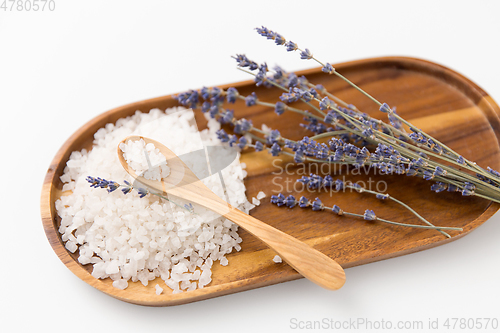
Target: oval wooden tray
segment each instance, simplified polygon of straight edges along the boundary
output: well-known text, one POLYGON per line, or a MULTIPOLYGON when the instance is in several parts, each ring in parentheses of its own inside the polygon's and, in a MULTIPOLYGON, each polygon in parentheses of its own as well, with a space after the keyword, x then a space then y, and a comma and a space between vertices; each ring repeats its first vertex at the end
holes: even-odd
MULTIPOLYGON (((431 183, 414 177, 399 176, 359 175, 347 168, 332 170, 332 177, 360 181, 386 182, 389 194, 405 202, 436 225, 462 227, 464 232, 452 232, 449 240, 436 231, 391 226, 302 209, 279 208, 269 203, 270 194, 289 191, 298 196, 304 194, 293 189, 295 180, 309 171, 303 167, 285 168, 287 161, 275 161, 265 152, 249 152, 243 154, 241 160, 247 164, 248 175, 246 182, 248 199, 254 196, 262 189, 268 196, 250 214, 306 242, 335 259, 345 268, 403 255, 441 245, 465 235, 483 223, 498 210, 499 205, 483 200, 446 192, 437 194, 430 191, 431 183)), ((468 79, 447 68, 430 62, 412 58, 386 57, 342 63, 335 66, 338 71, 380 100, 398 108, 401 115, 470 159, 485 167, 500 168, 499 136, 500 130, 499 107, 488 94, 468 79)), ((64 143, 49 168, 45 179, 41 199, 41 212, 44 229, 51 246, 62 261, 73 273, 92 286, 118 299, 137 304, 155 306, 177 305, 301 278, 288 264, 275 264, 272 260, 275 254, 262 243, 241 229, 242 251, 228 255, 229 266, 213 265, 213 282, 203 289, 173 295, 159 278, 145 287, 139 283, 130 283, 126 291, 113 288, 110 279, 98 280, 91 276, 91 265, 82 266, 77 261, 77 256, 66 251, 57 230, 60 222, 54 204, 61 194, 62 184, 59 178, 72 151, 91 148, 94 133, 106 124, 131 115, 137 110, 147 112, 153 108, 164 109, 178 105, 171 95, 122 106, 104 113, 83 126, 64 143), (165 289, 163 295, 156 295, 153 288, 157 282, 165 289)), ((378 200, 367 194, 347 193, 306 193, 311 199, 317 196, 330 206, 335 203, 345 210, 360 213, 372 208, 378 216, 392 220, 419 224, 418 220, 396 205, 378 200)), ((250 118, 257 128, 263 123, 280 130, 284 137, 299 139, 311 133, 294 124, 301 123, 301 117, 294 114, 279 117, 269 108, 258 106, 247 108, 241 101, 234 105, 235 116, 250 118)), ((336 77, 323 74, 319 68, 298 73, 307 76, 310 82, 323 85, 331 92, 376 117, 383 117, 373 103, 336 77)), ((276 101, 280 91, 255 86, 252 80, 223 86, 235 86, 244 96, 255 90, 262 101, 276 101)), ((205 128, 206 122, 197 111, 198 128, 205 128)))

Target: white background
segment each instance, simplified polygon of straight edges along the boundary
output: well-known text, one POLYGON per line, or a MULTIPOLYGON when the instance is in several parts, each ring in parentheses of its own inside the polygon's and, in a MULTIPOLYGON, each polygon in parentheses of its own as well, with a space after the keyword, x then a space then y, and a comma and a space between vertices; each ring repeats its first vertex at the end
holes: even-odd
POLYGON ((92 118, 112 108, 135 101, 201 87, 244 80, 250 77, 236 69, 231 54, 245 53, 254 60, 280 64, 290 71, 314 66, 257 35, 253 28, 263 25, 312 50, 316 56, 332 63, 377 56, 400 55, 424 58, 451 67, 476 82, 500 102, 499 58, 500 2, 492 1, 227 1, 93 1, 55 0, 55 11, 33 12, 0 11, 0 90, 1 173, 3 177, 1 196, 2 213, 0 238, 1 256, 0 325, 13 331, 49 329, 54 332, 82 332, 92 330, 122 332, 216 332, 279 332, 294 331, 292 322, 328 319, 340 320, 401 321, 423 320, 426 328, 429 319, 463 318, 500 317, 500 244, 500 214, 496 215, 470 235, 445 246, 347 270, 347 284, 337 292, 325 291, 304 279, 181 306, 160 308, 143 307, 118 301, 92 288, 73 275, 56 256, 44 235, 39 209, 41 187, 47 168, 59 148, 72 133, 92 118))

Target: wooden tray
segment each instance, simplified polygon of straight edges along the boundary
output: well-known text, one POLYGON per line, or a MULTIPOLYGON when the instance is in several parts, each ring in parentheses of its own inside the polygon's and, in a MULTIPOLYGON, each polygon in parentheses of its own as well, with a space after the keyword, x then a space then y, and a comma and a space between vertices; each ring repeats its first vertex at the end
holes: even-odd
MULTIPOLYGON (((419 178, 402 176, 358 175, 348 168, 333 170, 334 178, 344 178, 354 181, 386 181, 388 193, 408 204, 436 225, 463 227, 463 233, 451 232, 453 238, 447 239, 436 231, 392 226, 303 209, 280 208, 269 203, 270 194, 286 191, 287 183, 290 192, 299 196, 304 193, 294 191, 294 181, 308 171, 303 168, 289 168, 287 173, 278 174, 286 165, 286 161, 275 163, 267 152, 249 152, 243 154, 241 160, 247 164, 248 176, 245 180, 249 199, 262 190, 268 195, 250 214, 302 240, 335 259, 345 268, 403 255, 441 245, 465 235, 483 223, 499 209, 499 205, 478 198, 464 197, 457 193, 434 193, 430 191, 431 183, 419 178)), ((381 101, 397 107, 401 115, 460 153, 483 166, 498 169, 500 165, 499 135, 500 131, 500 109, 490 96, 470 80, 443 66, 414 58, 388 57, 355 61, 335 65, 337 70, 381 101)), ((94 133, 106 124, 131 115, 137 110, 146 112, 153 108, 164 109, 178 105, 171 95, 126 105, 106 112, 87 123, 66 141, 57 154, 47 172, 41 198, 41 210, 43 225, 50 244, 63 263, 77 276, 94 287, 121 300, 141 305, 162 306, 182 304, 301 278, 288 264, 275 264, 272 260, 274 253, 258 240, 241 229, 242 251, 228 255, 229 265, 224 267, 214 263, 212 283, 203 289, 173 295, 160 279, 153 281, 146 287, 139 283, 130 283, 126 291, 113 288, 110 279, 98 280, 91 276, 91 265, 82 266, 76 261, 77 256, 68 252, 64 247, 57 229, 60 222, 54 204, 61 194, 62 184, 59 178, 72 151, 91 147, 94 133), (163 295, 156 295, 153 288, 157 282, 165 289, 163 295)), ((305 193, 311 198, 318 196, 330 207, 335 203, 345 210, 362 214, 365 209, 373 209, 378 216, 392 220, 419 224, 418 220, 395 204, 378 200, 367 194, 347 193, 305 193)), ((234 107, 236 116, 250 118, 257 128, 263 123, 280 130, 284 137, 299 139, 311 133, 296 125, 302 118, 293 113, 278 117, 270 108, 255 106, 249 108, 239 101, 234 107)), ((300 72, 313 83, 322 84, 331 92, 376 117, 384 117, 370 101, 338 78, 323 74, 319 68, 300 72)), ((282 91, 258 87, 250 80, 221 87, 235 86, 244 96, 255 90, 262 101, 275 101, 282 91)), ((206 122, 197 111, 198 128, 205 128, 206 122)))

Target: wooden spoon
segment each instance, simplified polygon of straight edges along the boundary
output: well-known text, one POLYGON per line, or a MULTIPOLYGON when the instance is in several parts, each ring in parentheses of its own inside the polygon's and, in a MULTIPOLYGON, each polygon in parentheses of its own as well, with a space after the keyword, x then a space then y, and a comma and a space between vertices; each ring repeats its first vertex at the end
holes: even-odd
POLYGON ((345 274, 343 269, 337 262, 308 245, 289 235, 257 219, 234 208, 211 191, 184 163, 179 157, 164 145, 154 140, 140 136, 129 136, 121 142, 125 143, 130 140, 135 141, 142 139, 146 144, 151 143, 167 158, 167 164, 170 168, 170 175, 161 181, 149 180, 137 175, 129 166, 123 157, 123 152, 118 148, 119 160, 126 171, 135 179, 141 183, 159 192, 173 195, 205 207, 221 215, 235 223, 262 241, 277 253, 285 261, 303 276, 322 287, 331 290, 336 290, 342 287, 345 282, 345 274))

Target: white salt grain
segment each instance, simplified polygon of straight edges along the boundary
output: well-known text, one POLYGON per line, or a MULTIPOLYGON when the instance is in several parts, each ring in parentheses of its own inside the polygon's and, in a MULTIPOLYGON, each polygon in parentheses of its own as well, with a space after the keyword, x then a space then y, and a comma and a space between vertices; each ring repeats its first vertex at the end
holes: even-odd
POLYGON ((120 289, 126 289, 128 287, 128 283, 127 281, 123 279, 118 279, 120 280, 116 280, 112 282, 113 287, 120 289))
POLYGON ((273 259, 274 262, 277 263, 282 263, 282 260, 280 256, 276 255, 273 259))
POLYGON ((260 200, 261 200, 266 197, 266 194, 262 191, 261 191, 257 194, 256 198, 260 200))
MULTIPOLYGON (((195 204, 196 215, 189 213, 181 207, 188 202, 177 200, 180 207, 151 195, 141 198, 135 190, 125 196, 119 189, 109 194, 105 189, 91 188, 86 180, 87 176, 101 177, 108 180, 133 182, 119 162, 116 152, 117 145, 128 135, 141 135, 166 144, 179 156, 202 149, 206 146, 221 145, 215 132, 221 125, 209 118, 208 129, 199 133, 193 124, 194 116, 192 111, 177 108, 166 111, 168 115, 159 110, 152 110, 148 113, 137 112, 133 116, 119 119, 116 124, 109 124, 95 133, 92 151, 84 150, 72 153, 61 178, 72 192, 56 201, 55 205, 61 221, 59 231, 67 249, 79 254, 78 260, 82 265, 91 264, 94 278, 112 278, 114 288, 126 289, 129 281, 146 284, 160 276, 173 293, 202 288, 211 282, 213 260, 219 260, 222 265, 227 263, 225 255, 241 248, 236 225, 224 218, 195 204)), ((246 212, 255 206, 246 199, 242 168, 237 157, 234 162, 221 171, 231 205, 246 212)), ((201 180, 221 198, 227 198, 217 174, 201 180)), ((190 168, 197 167, 193 162, 185 161, 190 168)), ((144 149, 155 150, 145 144, 144 149)))
POLYGON ((163 291, 163 288, 160 287, 158 283, 157 285, 156 283, 155 288, 156 295, 160 295, 163 291))
POLYGON ((260 200, 254 197, 252 197, 252 204, 256 206, 260 205, 261 201, 260 203, 260 200))

